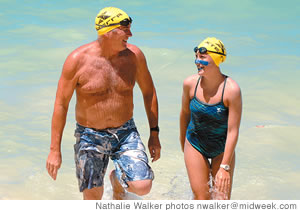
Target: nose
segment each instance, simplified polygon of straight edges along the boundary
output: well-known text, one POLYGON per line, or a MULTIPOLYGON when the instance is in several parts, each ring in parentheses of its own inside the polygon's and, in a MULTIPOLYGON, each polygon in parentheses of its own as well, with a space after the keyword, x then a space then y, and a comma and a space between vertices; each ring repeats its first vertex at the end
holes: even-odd
POLYGON ((197 59, 196 58, 195 63, 197 66, 201 64, 202 65, 206 66, 210 63, 209 62, 204 60, 197 59))
POLYGON ((133 36, 132 35, 132 33, 130 29, 126 30, 126 35, 129 37, 133 36))

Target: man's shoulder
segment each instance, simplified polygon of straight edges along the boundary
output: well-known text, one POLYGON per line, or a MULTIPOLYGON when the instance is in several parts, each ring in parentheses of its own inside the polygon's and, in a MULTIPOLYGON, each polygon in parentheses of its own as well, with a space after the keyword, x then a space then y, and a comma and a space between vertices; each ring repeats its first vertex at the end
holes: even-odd
POLYGON ((135 45, 127 43, 127 48, 132 52, 136 55, 134 56, 141 57, 139 56, 144 56, 144 55, 140 48, 139 48, 135 45))
POLYGON ((127 43, 127 48, 132 51, 135 52, 137 51, 141 51, 137 46, 133 44, 127 43))
POLYGON ((69 57, 74 59, 78 59, 87 54, 89 54, 89 52, 91 52, 95 45, 95 42, 90 42, 92 43, 83 44, 85 45, 80 46, 74 50, 70 53, 69 57))
POLYGON ((135 45, 127 43, 127 48, 132 54, 133 55, 134 55, 136 61, 140 64, 142 64, 146 62, 146 60, 145 56, 141 50, 135 45))
POLYGON ((83 45, 72 51, 68 56, 65 61, 63 69, 64 69, 64 72, 66 72, 70 74, 72 74, 76 73, 78 69, 81 65, 86 59, 87 56, 86 56, 91 50, 93 43, 89 43, 84 45, 83 45))

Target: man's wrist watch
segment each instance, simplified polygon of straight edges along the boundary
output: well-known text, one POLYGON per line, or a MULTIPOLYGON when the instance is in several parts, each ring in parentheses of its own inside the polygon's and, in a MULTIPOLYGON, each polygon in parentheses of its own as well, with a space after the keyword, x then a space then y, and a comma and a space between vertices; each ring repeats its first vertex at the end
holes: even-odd
POLYGON ((227 171, 231 170, 230 169, 230 166, 226 164, 222 164, 221 163, 220 168, 222 168, 227 171))
POLYGON ((159 126, 154 127, 150 128, 150 131, 154 131, 159 132, 160 131, 159 126))

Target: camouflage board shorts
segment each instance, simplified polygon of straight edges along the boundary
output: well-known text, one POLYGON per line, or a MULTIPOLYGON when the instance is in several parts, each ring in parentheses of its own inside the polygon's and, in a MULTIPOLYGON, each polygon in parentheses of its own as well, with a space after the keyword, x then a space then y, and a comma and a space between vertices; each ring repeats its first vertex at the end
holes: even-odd
POLYGON ((110 157, 113 161, 116 169, 116 175, 123 187, 127 188, 128 186, 127 182, 139 180, 154 179, 154 175, 152 170, 148 163, 148 159, 145 151, 145 147, 141 140, 133 119, 131 119, 119 128, 111 128, 102 130, 98 130, 82 126, 77 123, 75 132, 76 142, 74 146, 75 153, 76 173, 78 180, 80 192, 86 189, 103 186, 103 181, 110 157))

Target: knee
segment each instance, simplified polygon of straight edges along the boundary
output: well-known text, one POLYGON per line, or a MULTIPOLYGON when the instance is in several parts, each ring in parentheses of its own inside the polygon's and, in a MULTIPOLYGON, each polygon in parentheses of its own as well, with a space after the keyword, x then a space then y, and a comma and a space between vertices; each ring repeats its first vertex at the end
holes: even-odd
POLYGON ((129 185, 128 191, 133 193, 139 196, 141 196, 145 195, 149 193, 152 187, 152 180, 143 180, 139 181, 133 181, 127 184, 129 185))
POLYGON ((152 182, 147 184, 146 184, 142 186, 137 187, 136 190, 136 194, 140 196, 142 196, 148 194, 151 190, 152 186, 152 182))
POLYGON ((102 199, 103 191, 103 187, 94 187, 96 188, 89 189, 85 189, 83 192, 83 199, 86 200, 100 200, 102 199))

